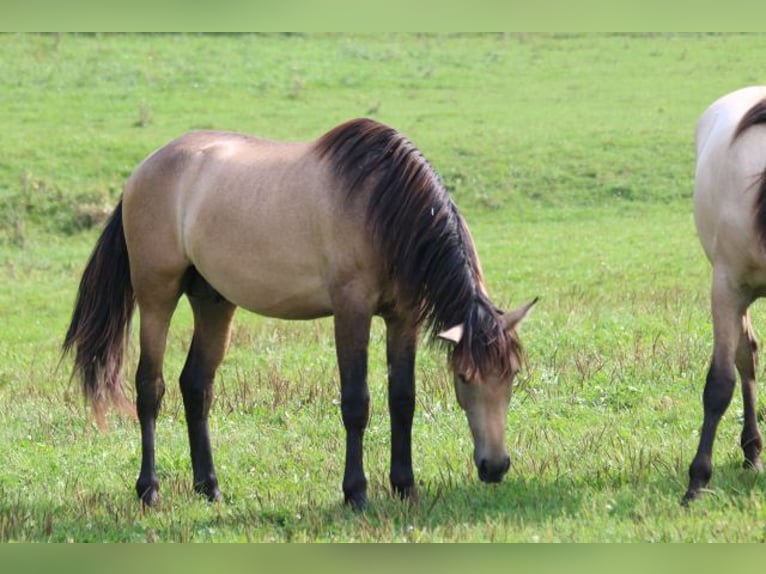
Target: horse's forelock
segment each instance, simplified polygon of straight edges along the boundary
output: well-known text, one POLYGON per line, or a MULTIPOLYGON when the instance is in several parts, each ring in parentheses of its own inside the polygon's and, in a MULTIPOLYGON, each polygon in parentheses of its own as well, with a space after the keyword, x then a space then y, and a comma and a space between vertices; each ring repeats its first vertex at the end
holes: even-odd
POLYGON ((498 312, 484 301, 481 301, 465 325, 462 339, 455 348, 453 354, 453 367, 468 378, 476 380, 477 375, 482 381, 492 376, 509 377, 521 364, 523 351, 518 336, 514 330, 505 330, 498 312))

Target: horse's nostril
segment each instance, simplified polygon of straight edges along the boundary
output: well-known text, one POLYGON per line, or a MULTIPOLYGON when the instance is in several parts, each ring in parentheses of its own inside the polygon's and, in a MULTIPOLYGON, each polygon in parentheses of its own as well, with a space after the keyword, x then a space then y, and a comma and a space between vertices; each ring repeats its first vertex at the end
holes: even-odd
POLYGON ((503 460, 493 464, 487 459, 481 459, 478 466, 479 478, 484 482, 500 482, 510 467, 510 457, 506 456, 503 460))

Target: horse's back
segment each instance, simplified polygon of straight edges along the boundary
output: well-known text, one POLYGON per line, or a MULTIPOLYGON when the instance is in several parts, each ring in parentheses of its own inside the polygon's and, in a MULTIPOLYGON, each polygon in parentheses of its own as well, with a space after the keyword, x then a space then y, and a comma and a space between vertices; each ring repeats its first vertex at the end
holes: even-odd
POLYGON ((365 266, 358 261, 374 259, 359 238, 365 226, 352 207, 340 204, 333 174, 314 152, 311 143, 285 143, 222 132, 193 132, 174 140, 147 158, 131 177, 125 192, 126 235, 129 251, 157 268, 162 267, 168 274, 193 266, 224 297, 236 304, 262 314, 287 318, 308 318, 331 314, 330 284, 345 267, 365 266))
POLYGON ((746 130, 735 137, 742 118, 756 104, 766 98, 766 87, 756 86, 735 91, 720 98, 708 107, 698 121, 695 135, 696 157, 694 208, 697 231, 706 254, 714 265, 719 261, 741 268, 756 265, 760 267, 764 262, 753 213, 758 187, 753 185, 755 177, 761 174, 766 163, 766 131, 761 128, 746 130))

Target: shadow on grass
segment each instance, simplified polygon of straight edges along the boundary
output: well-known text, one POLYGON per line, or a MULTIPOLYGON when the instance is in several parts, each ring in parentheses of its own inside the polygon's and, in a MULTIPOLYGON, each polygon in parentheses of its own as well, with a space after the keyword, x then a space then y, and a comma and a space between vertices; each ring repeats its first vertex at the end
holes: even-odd
MULTIPOLYGON (((676 478, 658 472, 639 480, 622 474, 611 478, 581 477, 540 478, 511 476, 498 485, 486 485, 474 480, 441 477, 419 485, 417 499, 406 502, 392 496, 381 482, 370 485, 370 504, 364 512, 357 512, 343 505, 340 493, 335 501, 290 503, 290 495, 278 496, 264 503, 252 496, 229 495, 222 503, 209 504, 179 482, 171 480, 157 509, 144 510, 131 493, 79 490, 70 501, 63 502, 50 499, 29 500, 2 487, 0 491, 0 541, 114 542, 269 541, 479 541, 517 539, 520 532, 555 528, 557 519, 580 520, 608 515, 621 522, 651 513, 661 520, 663 516, 680 516, 690 511, 679 504, 683 491, 676 478), (608 511, 593 506, 608 499, 613 507, 608 511)), ((742 469, 732 462, 717 466, 713 493, 694 504, 692 510, 742 508, 751 496, 762 497, 766 492, 766 477, 742 469)), ((308 488, 303 495, 304 500, 312 498, 308 488)))

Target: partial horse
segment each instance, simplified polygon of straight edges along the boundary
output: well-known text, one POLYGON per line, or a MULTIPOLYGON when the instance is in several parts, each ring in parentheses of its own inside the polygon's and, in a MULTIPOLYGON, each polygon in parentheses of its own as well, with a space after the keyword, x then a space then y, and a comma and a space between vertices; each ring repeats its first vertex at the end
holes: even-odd
POLYGON ((748 309, 752 302, 766 293, 766 87, 749 87, 731 93, 714 102, 699 119, 696 132, 696 164, 694 210, 697 233, 712 267, 711 303, 714 339, 712 357, 703 394, 704 417, 698 450, 689 468, 689 483, 684 502, 697 498, 707 485, 712 475, 712 449, 717 427, 732 398, 736 383, 735 368, 741 379, 744 410, 744 421, 741 440, 745 466, 761 471, 762 438, 757 425, 756 399, 757 347, 748 309))
POLYGON ((387 331, 388 396, 391 424, 390 484, 403 498, 412 494, 415 486, 411 458, 411 432, 415 402, 414 369, 418 334, 422 326, 448 342, 457 398, 467 416, 474 443, 473 456, 481 481, 500 482, 510 465, 505 443, 506 419, 513 378, 520 367, 522 352, 516 328, 535 301, 505 313, 491 303, 469 229, 434 170, 412 143, 394 129, 366 118, 343 123, 311 143, 281 143, 233 133, 205 131, 186 134, 153 153, 135 170, 84 271, 63 350, 75 352, 74 369, 101 422, 107 397, 128 409, 122 390, 123 348, 135 303, 140 313, 140 353, 136 376, 136 407, 141 429, 142 459, 135 491, 147 506, 157 502, 159 484, 155 467, 155 424, 164 390, 163 361, 170 318, 182 293, 188 297, 194 314, 194 334, 180 381, 187 423, 195 489, 213 500, 220 496, 206 422, 213 398, 213 377, 227 350, 234 311, 238 306, 269 317, 304 320, 333 315, 340 384, 342 420, 346 431, 346 460, 342 487, 346 503, 362 508, 367 503, 367 480, 363 469, 362 442, 369 415, 367 365, 370 324, 374 314, 383 317, 387 331))

